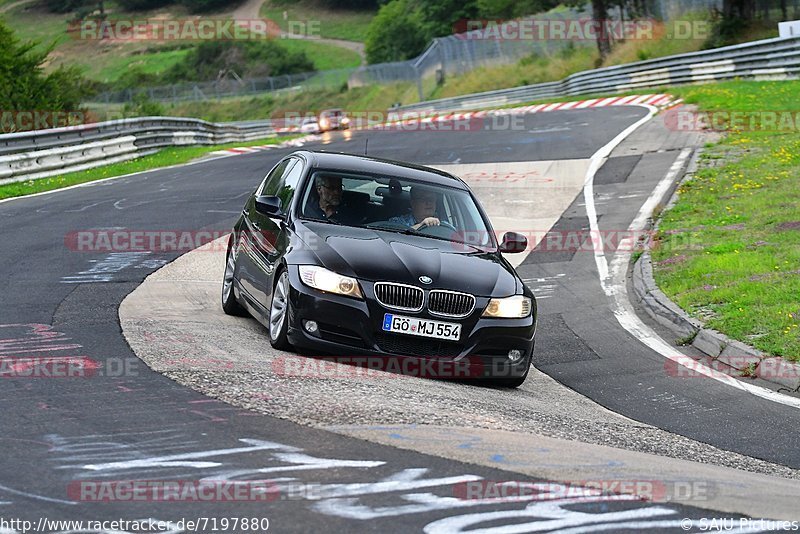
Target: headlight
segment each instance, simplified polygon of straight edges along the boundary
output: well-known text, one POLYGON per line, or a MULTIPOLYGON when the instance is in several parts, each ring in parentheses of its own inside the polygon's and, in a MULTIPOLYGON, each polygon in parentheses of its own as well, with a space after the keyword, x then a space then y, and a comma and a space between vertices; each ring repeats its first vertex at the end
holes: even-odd
POLYGON ((313 288, 326 292, 338 294, 359 299, 363 298, 359 285, 356 279, 351 277, 343 276, 319 266, 314 266, 304 265, 299 267, 300 277, 303 283, 313 288))
POLYGON ((488 305, 484 311, 481 317, 506 318, 524 318, 531 314, 531 299, 522 295, 517 295, 505 298, 491 299, 488 305))

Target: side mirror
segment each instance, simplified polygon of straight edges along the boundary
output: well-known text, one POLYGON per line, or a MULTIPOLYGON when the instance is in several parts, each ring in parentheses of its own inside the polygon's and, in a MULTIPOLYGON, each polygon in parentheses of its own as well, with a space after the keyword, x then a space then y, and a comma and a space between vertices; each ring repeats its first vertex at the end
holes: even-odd
POLYGON ((256 211, 264 215, 272 217, 282 217, 283 215, 281 211, 281 198, 275 196, 260 195, 255 198, 255 205, 256 211))
POLYGON ((508 232, 504 234, 502 242, 499 248, 500 252, 509 253, 516 253, 525 251, 528 245, 527 238, 523 235, 513 232, 508 232))

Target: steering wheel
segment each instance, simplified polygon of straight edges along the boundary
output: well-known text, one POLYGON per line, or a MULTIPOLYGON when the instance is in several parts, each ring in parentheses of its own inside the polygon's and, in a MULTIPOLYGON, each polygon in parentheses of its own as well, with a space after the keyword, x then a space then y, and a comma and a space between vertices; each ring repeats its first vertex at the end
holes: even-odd
POLYGON ((424 225, 419 228, 417 232, 423 235, 429 235, 435 237, 446 239, 452 239, 454 234, 456 233, 456 230, 449 225, 443 224, 430 226, 424 225))

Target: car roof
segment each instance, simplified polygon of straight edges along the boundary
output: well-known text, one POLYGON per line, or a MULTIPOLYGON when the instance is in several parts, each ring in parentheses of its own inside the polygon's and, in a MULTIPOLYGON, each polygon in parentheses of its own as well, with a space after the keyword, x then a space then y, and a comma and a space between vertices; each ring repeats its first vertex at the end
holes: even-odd
POLYGON ((459 178, 440 170, 420 165, 392 160, 359 155, 318 151, 297 151, 308 159, 311 167, 317 168, 374 174, 453 187, 468 190, 466 184, 459 178))

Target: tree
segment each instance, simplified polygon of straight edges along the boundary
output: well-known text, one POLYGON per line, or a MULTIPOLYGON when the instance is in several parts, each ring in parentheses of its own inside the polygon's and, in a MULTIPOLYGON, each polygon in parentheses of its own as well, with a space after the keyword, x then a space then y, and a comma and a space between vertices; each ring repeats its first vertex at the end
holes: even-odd
POLYGON ((739 19, 740 21, 748 22, 753 20, 755 13, 755 0, 723 0, 723 17, 729 20, 739 19))
POLYGON ((455 33, 457 22, 465 20, 474 20, 479 17, 480 12, 477 0, 416 0, 419 7, 419 15, 424 22, 423 27, 425 31, 426 41, 436 37, 446 36, 455 33))
POLYGON ((611 51, 611 44, 606 23, 608 19, 608 12, 606 0, 592 0, 592 15, 594 23, 598 26, 596 41, 601 62, 605 61, 611 51))
POLYGON ((365 44, 365 50, 368 63, 375 63, 405 60, 415 57, 424 50, 428 42, 421 14, 415 7, 410 0, 391 0, 380 8, 377 14, 370 23, 365 44))
POLYGON ((198 13, 211 11, 223 8, 228 8, 240 3, 243 0, 237 0, 233 1, 229 0, 182 0, 179 2, 192 11, 198 13))
POLYGON ((22 43, 4 23, 0 20, 0 109, 7 111, 19 111, 44 110, 53 112, 58 111, 78 111, 82 99, 89 90, 87 83, 76 68, 61 67, 48 74, 44 73, 42 66, 51 49, 34 51, 35 43, 22 43))

